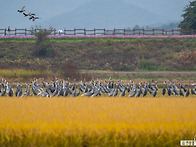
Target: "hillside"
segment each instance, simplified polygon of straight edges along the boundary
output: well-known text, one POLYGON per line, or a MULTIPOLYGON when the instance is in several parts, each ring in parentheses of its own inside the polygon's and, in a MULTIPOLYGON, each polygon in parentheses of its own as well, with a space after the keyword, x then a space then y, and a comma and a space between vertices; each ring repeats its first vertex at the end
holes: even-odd
POLYGON ((66 12, 52 18, 42 23, 43 25, 47 25, 50 24, 51 26, 55 26, 58 28, 90 28, 124 28, 138 24, 139 25, 151 24, 164 22, 164 18, 159 17, 156 13, 153 13, 149 11, 144 8, 130 4, 125 3, 123 0, 95 0, 93 1, 85 4, 69 12, 66 12))
POLYGON ((42 58, 33 56, 32 52, 34 48, 35 41, 0 41, 0 68, 19 68, 44 69, 49 69, 58 70, 64 66, 61 66, 65 63, 71 63, 77 65, 80 69, 97 70, 119 70, 123 71, 146 70, 196 70, 196 44, 194 39, 181 39, 169 38, 167 39, 121 39, 118 41, 114 39, 101 39, 67 40, 52 40, 52 46, 55 51, 55 56, 51 58, 42 58))

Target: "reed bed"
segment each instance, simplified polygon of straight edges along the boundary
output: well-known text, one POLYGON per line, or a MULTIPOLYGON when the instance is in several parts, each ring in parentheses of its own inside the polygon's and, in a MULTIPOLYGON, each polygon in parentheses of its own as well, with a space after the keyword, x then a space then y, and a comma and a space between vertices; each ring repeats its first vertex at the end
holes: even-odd
POLYGON ((0 146, 179 146, 181 138, 182 139, 192 140, 196 134, 196 101, 195 97, 183 98, 170 97, 145 98, 110 98, 106 97, 92 98, 83 97, 73 98, 63 98, 59 97, 49 98, 30 97, 24 98, 18 98, 0 97, 0 146))

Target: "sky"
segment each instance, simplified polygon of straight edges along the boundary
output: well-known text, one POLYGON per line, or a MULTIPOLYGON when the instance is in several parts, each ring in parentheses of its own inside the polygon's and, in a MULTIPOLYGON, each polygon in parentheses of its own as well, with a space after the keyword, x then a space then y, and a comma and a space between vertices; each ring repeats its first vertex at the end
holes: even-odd
POLYGON ((167 24, 173 22, 179 22, 182 20, 181 15, 185 6, 190 2, 187 0, 46 0, 0 0, 0 9, 3 11, 0 14, 0 28, 7 28, 9 25, 12 28, 30 28, 36 26, 50 27, 59 28, 93 28, 97 27, 106 28, 123 28, 132 27, 136 25, 146 26, 148 25, 163 24, 167 24), (40 19, 34 22, 30 20, 22 14, 18 14, 17 10, 22 8, 24 5, 26 14, 30 12, 36 14, 40 19))

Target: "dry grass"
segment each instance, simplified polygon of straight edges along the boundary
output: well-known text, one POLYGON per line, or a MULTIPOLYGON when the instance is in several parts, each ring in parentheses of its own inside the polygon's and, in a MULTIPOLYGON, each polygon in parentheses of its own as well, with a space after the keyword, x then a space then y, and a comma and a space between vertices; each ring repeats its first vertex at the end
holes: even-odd
POLYGON ((41 70, 35 70, 19 69, 0 69, 0 78, 9 79, 9 83, 10 81, 15 82, 25 82, 29 81, 28 82, 32 80, 32 79, 36 77, 37 78, 41 78, 45 77, 43 78, 51 77, 53 76, 52 72, 47 70, 39 71, 41 70))
POLYGON ((194 97, 184 98, 111 98, 104 97, 96 98, 86 98, 82 97, 76 98, 39 98, 32 97, 28 98, 0 98, 0 146, 4 145, 7 146, 83 146, 179 146, 180 139, 192 139, 196 133, 196 100, 194 97))
POLYGON ((19 69, 12 69, 14 70, 8 69, 1 69, 0 72, 0 76, 8 78, 13 78, 17 76, 20 77, 25 77, 29 76, 30 77, 41 75, 43 72, 44 71, 40 72, 42 71, 31 70, 19 69))

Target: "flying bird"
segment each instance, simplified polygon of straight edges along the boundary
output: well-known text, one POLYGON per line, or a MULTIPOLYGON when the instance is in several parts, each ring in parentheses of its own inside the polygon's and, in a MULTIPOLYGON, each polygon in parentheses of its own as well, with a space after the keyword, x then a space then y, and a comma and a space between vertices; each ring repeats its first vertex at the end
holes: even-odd
POLYGON ((23 15, 26 17, 30 15, 23 12, 23 15))
POLYGON ((37 16, 35 16, 35 13, 30 13, 32 12, 27 13, 23 12, 26 10, 24 9, 25 7, 24 5, 21 10, 18 10, 18 12, 23 14, 25 18, 26 17, 29 16, 29 20, 35 21, 37 19, 41 19, 37 16))
POLYGON ((39 17, 36 17, 33 15, 29 17, 29 21, 30 20, 36 21, 34 20, 39 19, 39 17))
POLYGON ((35 21, 37 19, 39 19, 39 17, 33 17, 32 20, 35 21))
POLYGON ((29 19, 30 20, 34 18, 34 16, 30 16, 29 19))
POLYGON ((28 12, 30 13, 27 15, 31 16, 35 16, 35 13, 28 12))
POLYGON ((24 5, 23 7, 20 11, 19 9, 18 12, 21 13, 25 11, 24 9, 25 7, 24 5))

